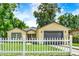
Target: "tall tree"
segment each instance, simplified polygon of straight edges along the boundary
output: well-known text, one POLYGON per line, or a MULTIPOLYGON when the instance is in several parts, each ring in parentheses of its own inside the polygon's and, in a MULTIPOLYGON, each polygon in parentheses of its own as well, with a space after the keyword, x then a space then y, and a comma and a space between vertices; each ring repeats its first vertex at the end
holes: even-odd
POLYGON ((56 20, 54 19, 56 15, 57 14, 55 13, 60 11, 60 7, 59 9, 58 4, 54 3, 41 3, 39 6, 37 11, 34 11, 34 15, 37 20, 38 27, 41 27, 50 23, 54 21, 56 20))
MULTIPOLYGON (((18 4, 12 3, 1 3, 0 6, 0 37, 6 37, 7 31, 13 28, 15 28, 15 23, 17 23, 15 20, 15 18, 18 20, 19 20, 20 23, 25 25, 24 26, 26 25, 24 23, 15 17, 14 16, 13 11, 15 11, 16 7, 18 7, 18 4)), ((20 27, 18 28, 22 28, 24 27, 20 27)), ((19 23, 19 25, 20 25, 20 24, 19 23)))
POLYGON ((72 29, 79 29, 79 15, 75 15, 68 13, 64 13, 66 14, 62 15, 57 19, 59 19, 59 23, 65 26, 66 27, 68 27, 72 29))
POLYGON ((14 23, 13 27, 16 28, 16 27, 21 29, 28 28, 28 26, 26 26, 26 24, 22 21, 16 18, 14 18, 13 25, 14 23))

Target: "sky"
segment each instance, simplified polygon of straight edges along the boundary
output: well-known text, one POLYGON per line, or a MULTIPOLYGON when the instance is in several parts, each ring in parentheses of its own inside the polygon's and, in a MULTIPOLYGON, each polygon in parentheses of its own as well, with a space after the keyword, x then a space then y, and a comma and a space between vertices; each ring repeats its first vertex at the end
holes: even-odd
MULTIPOLYGON (((33 14, 34 11, 38 9, 36 8, 41 4, 37 3, 21 3, 18 9, 17 7, 15 12, 14 10, 14 13, 15 17, 16 17, 25 22, 25 24, 29 26, 30 27, 37 27, 36 20, 36 19, 33 14)), ((61 9, 61 13, 56 13, 57 17, 56 15, 56 19, 60 16, 64 14, 65 13, 71 13, 75 15, 79 14, 79 3, 58 3, 58 7, 62 8, 61 9)))

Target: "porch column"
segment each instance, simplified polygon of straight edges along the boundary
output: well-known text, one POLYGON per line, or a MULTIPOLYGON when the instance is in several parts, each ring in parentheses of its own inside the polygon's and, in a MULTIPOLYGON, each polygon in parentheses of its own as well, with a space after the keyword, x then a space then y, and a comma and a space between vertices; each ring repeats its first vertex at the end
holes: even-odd
POLYGON ((23 38, 21 39, 26 40, 26 35, 23 35, 23 38))

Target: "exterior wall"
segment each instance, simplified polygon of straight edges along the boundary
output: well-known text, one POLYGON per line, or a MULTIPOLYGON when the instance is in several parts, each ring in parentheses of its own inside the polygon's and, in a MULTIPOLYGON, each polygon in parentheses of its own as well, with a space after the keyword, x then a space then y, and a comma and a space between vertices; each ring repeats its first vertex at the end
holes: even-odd
POLYGON ((41 36, 40 30, 37 30, 36 32, 36 36, 37 38, 41 38, 40 34, 41 36))
POLYGON ((79 31, 74 31, 69 34, 73 35, 79 35, 79 31))
POLYGON ((41 28, 37 30, 37 37, 40 38, 44 38, 44 31, 63 31, 63 35, 65 39, 68 38, 68 29, 63 26, 60 25, 55 23, 51 23, 53 24, 50 24, 41 28))
POLYGON ((36 34, 36 38, 40 38, 38 39, 43 38, 44 38, 44 31, 63 31, 64 40, 65 39, 67 39, 69 35, 68 30, 69 32, 69 29, 63 26, 56 23, 52 23, 52 24, 47 25, 41 28, 36 30, 36 31, 31 30, 31 31, 26 32, 17 28, 16 28, 12 30, 7 32, 8 33, 8 37, 11 37, 11 33, 14 32, 18 32, 22 33, 22 37, 27 37, 27 34, 36 34))
POLYGON ((26 32, 21 30, 17 28, 16 28, 12 30, 7 32, 8 34, 8 38, 11 38, 11 33, 22 33, 22 37, 25 38, 26 38, 27 34, 26 36, 26 32))

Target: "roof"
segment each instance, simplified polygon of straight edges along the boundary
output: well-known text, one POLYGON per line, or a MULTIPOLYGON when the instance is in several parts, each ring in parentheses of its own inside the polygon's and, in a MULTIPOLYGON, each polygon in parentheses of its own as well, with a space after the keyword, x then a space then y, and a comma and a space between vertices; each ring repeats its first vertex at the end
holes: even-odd
POLYGON ((34 30, 34 31, 38 28, 35 27, 32 27, 24 29, 24 31, 27 31, 34 30))
POLYGON ((69 28, 64 26, 59 23, 55 22, 53 22, 51 23, 46 25, 42 27, 38 28, 39 29, 49 25, 53 23, 55 23, 64 27, 68 29, 68 30, 72 30, 69 28))
POLYGON ((79 31, 79 29, 74 29, 76 30, 70 30, 70 32, 77 31, 79 31))
MULTIPOLYGON (((36 31, 37 28, 35 27, 31 27, 29 28, 23 29, 17 28, 13 28, 15 29, 19 29, 26 32, 26 31, 30 31, 31 30, 36 31)), ((12 29, 8 31, 6 32, 8 32, 12 30, 14 29, 12 29)))
MULTIPOLYGON (((69 30, 71 29, 69 28, 68 28, 56 22, 53 22, 51 23, 39 28, 35 27, 25 28, 26 29, 21 29, 19 30, 26 31, 30 31, 31 30, 36 31, 36 30, 44 27, 49 25, 53 23, 57 23, 57 24, 62 26, 68 29, 69 30)), ((17 29, 19 29, 18 27, 17 29)), ((12 28, 12 30, 13 30, 13 29, 12 28)), ((8 31, 7 30, 7 32, 8 32, 8 31)))
POLYGON ((14 28, 8 31, 6 32, 8 32, 14 29, 18 29, 24 31, 25 31, 25 30, 18 28, 14 28))

